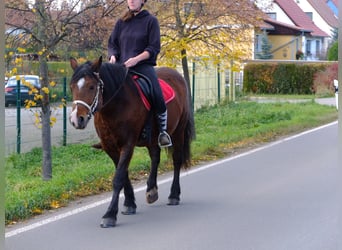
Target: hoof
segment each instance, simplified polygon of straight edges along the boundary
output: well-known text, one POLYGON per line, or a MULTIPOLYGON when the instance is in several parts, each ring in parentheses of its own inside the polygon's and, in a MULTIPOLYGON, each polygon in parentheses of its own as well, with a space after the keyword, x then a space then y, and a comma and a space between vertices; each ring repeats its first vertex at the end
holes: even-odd
POLYGON ((114 227, 116 226, 116 219, 112 218, 102 218, 101 224, 99 225, 103 228, 107 228, 114 227))
POLYGON ((130 207, 124 206, 124 209, 121 213, 124 215, 131 215, 136 214, 136 208, 132 207, 130 207))
POLYGON ((168 201, 167 205, 173 206, 178 205, 179 205, 179 199, 173 198, 169 198, 168 201))
POLYGON ((157 188, 154 188, 150 190, 151 191, 146 192, 146 200, 148 204, 151 204, 158 200, 158 192, 157 188))

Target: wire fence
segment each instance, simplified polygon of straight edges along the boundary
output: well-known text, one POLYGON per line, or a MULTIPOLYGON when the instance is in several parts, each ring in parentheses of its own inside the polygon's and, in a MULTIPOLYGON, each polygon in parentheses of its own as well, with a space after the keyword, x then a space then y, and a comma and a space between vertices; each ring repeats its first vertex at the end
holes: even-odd
MULTIPOLYGON (((40 108, 25 109, 24 107, 10 107, 5 109, 5 151, 7 156, 14 153, 24 153, 36 148, 41 148, 42 144, 42 131, 35 123, 35 111, 39 112, 40 108)), ((67 87, 68 80, 65 76, 64 78, 53 79, 56 84, 50 94, 62 95, 68 101, 66 107, 58 107, 58 103, 51 105, 51 115, 56 118, 56 122, 51 129, 51 140, 52 146, 61 146, 76 143, 87 143, 91 144, 99 141, 92 121, 90 121, 88 127, 83 130, 77 130, 70 125, 67 118, 71 111, 71 100, 69 91, 67 87)), ((193 106, 195 111, 200 107, 217 104, 228 97, 229 79, 233 79, 238 91, 242 85, 242 78, 240 72, 235 72, 233 78, 229 78, 230 72, 222 72, 217 68, 209 68, 205 70, 195 70, 195 64, 192 71, 191 88, 193 106)))

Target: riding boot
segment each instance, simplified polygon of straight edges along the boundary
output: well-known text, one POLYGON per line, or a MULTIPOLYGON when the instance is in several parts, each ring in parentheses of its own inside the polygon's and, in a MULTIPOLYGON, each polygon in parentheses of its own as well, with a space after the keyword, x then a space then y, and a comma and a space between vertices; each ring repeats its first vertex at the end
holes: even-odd
POLYGON ((159 124, 159 131, 160 133, 158 137, 158 143, 160 147, 168 147, 172 146, 172 142, 170 137, 166 130, 167 130, 167 111, 163 112, 165 113, 157 114, 157 116, 159 124))

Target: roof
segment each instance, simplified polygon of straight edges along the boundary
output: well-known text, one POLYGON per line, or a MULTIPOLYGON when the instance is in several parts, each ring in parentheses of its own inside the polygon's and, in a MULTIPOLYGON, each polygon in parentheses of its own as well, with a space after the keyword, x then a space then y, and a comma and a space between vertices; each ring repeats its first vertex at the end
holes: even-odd
POLYGON ((332 0, 332 2, 336 5, 334 6, 338 6, 338 0, 332 0))
POLYGON ((292 21, 295 25, 296 26, 303 28, 305 30, 310 30, 312 36, 324 37, 328 37, 329 35, 325 32, 316 26, 313 22, 302 10, 293 0, 274 0, 274 3, 278 4, 278 5, 286 14, 292 21))
POLYGON ((332 27, 338 27, 338 20, 335 16, 333 12, 328 6, 326 3, 326 0, 307 0, 311 5, 319 14, 325 21, 327 23, 332 27))
POLYGON ((306 30, 301 27, 278 21, 271 18, 266 18, 268 19, 264 19, 264 25, 259 28, 264 29, 265 29, 269 31, 269 34, 286 35, 296 35, 300 34, 304 32, 311 32, 311 30, 306 30))

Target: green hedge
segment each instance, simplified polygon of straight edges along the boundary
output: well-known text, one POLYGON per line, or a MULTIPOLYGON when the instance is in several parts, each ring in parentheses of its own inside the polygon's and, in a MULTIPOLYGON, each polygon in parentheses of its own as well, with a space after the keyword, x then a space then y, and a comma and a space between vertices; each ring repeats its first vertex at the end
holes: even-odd
POLYGON ((313 85, 315 73, 319 71, 324 71, 326 67, 332 64, 332 62, 305 62, 301 61, 295 62, 287 62, 262 61, 258 62, 248 62, 244 68, 243 90, 248 93, 269 94, 313 94, 313 85))

